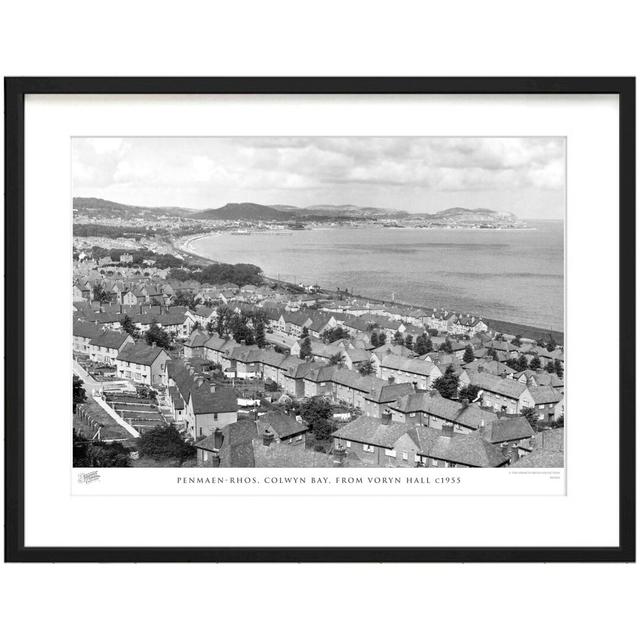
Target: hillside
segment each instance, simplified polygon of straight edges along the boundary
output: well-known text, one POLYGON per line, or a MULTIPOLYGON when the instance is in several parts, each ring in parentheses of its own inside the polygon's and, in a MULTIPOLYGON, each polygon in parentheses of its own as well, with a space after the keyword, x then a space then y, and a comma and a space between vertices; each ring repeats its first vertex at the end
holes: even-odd
POLYGON ((181 216, 191 216, 196 210, 178 207, 151 207, 128 205, 98 198, 88 197, 73 197, 73 210, 79 215, 87 215, 95 217, 132 217, 181 216))
POLYGON ((245 220, 249 221, 266 220, 289 220, 294 217, 293 213, 281 211, 273 207, 246 202, 248 203, 229 203, 217 209, 207 209, 198 212, 191 217, 196 219, 217 220, 245 220))
POLYGON ((425 217, 430 221, 445 224, 449 223, 454 224, 518 224, 518 219, 513 213, 497 211, 484 208, 469 209, 460 207, 456 207, 440 211, 434 214, 425 217))

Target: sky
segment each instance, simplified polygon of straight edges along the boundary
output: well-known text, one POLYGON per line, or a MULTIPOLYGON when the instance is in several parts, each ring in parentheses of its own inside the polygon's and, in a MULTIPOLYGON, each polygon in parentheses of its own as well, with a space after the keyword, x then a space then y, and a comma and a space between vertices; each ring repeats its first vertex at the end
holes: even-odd
POLYGON ((521 218, 563 219, 565 206, 565 139, 556 137, 489 138, 419 137, 309 137, 107 138, 74 138, 72 142, 73 196, 102 198, 126 204, 148 206, 176 206, 198 209, 219 207, 229 202, 248 202, 302 206, 325 204, 389 207, 416 213, 433 213, 450 207, 485 208, 511 212, 521 218))

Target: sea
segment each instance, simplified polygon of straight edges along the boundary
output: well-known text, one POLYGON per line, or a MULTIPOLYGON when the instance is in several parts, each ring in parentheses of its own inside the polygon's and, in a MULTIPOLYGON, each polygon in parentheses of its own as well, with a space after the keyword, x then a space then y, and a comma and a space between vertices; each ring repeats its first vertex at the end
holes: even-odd
POLYGON ((221 234, 201 237, 191 241, 189 250, 204 257, 231 263, 251 263, 259 266, 267 276, 307 285, 315 284, 332 289, 347 289, 351 293, 379 299, 446 309, 558 331, 564 329, 564 225, 562 221, 529 220, 530 229, 506 230, 387 228, 377 226, 316 228, 285 233, 256 231, 246 234, 221 234))

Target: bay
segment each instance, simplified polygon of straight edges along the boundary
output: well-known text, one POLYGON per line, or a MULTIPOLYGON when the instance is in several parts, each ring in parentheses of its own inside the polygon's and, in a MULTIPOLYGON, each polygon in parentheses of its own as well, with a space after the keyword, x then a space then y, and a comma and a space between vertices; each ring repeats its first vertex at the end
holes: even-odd
POLYGON ((189 248, 195 253, 215 260, 233 263, 244 262, 259 265, 266 275, 301 284, 317 284, 331 289, 346 288, 353 293, 381 299, 446 309, 561 331, 564 323, 564 226, 562 221, 527 221, 534 228, 526 230, 491 230, 383 228, 377 226, 316 228, 284 234, 257 231, 244 235, 222 234, 203 237, 191 241, 189 248))

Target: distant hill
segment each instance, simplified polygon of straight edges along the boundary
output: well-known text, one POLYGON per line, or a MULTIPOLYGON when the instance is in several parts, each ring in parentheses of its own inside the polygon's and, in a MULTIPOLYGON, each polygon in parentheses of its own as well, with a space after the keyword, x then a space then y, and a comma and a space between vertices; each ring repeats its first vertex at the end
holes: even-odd
POLYGON ((430 223, 439 224, 481 224, 522 225, 514 214, 483 208, 470 209, 459 207, 451 208, 432 214, 411 214, 401 209, 373 207, 365 207, 348 204, 339 205, 323 204, 301 207, 283 204, 265 205, 250 202, 236 203, 228 203, 222 207, 199 210, 177 207, 149 207, 129 205, 92 197, 78 197, 73 199, 73 206, 78 215, 83 214, 97 218, 119 217, 123 218, 169 216, 187 217, 198 220, 212 220, 300 222, 316 220, 338 220, 342 219, 365 220, 420 218, 430 223))
POLYGON ((197 219, 219 220, 223 219, 252 221, 257 220, 301 220, 349 218, 360 219, 371 219, 389 217, 405 217, 409 215, 407 212, 394 209, 387 209, 372 207, 360 207, 353 205, 314 205, 306 207, 299 207, 282 204, 268 206, 249 202, 245 203, 229 203, 220 208, 203 210, 192 216, 197 219))
POLYGON ((228 203, 222 207, 215 209, 206 209, 195 213, 192 217, 196 219, 219 220, 245 220, 249 221, 266 220, 275 220, 279 221, 292 219, 292 212, 281 211, 273 207, 251 203, 228 203))
POLYGON ((434 214, 422 216, 430 221, 442 223, 469 224, 516 224, 520 221, 513 213, 493 210, 485 208, 468 209, 460 207, 456 207, 440 211, 434 214))
POLYGON ((88 197, 75 197, 73 200, 73 208, 79 214, 83 214, 98 217, 153 217, 161 215, 178 216, 191 216, 197 210, 177 207, 151 207, 128 205, 98 198, 88 197))

